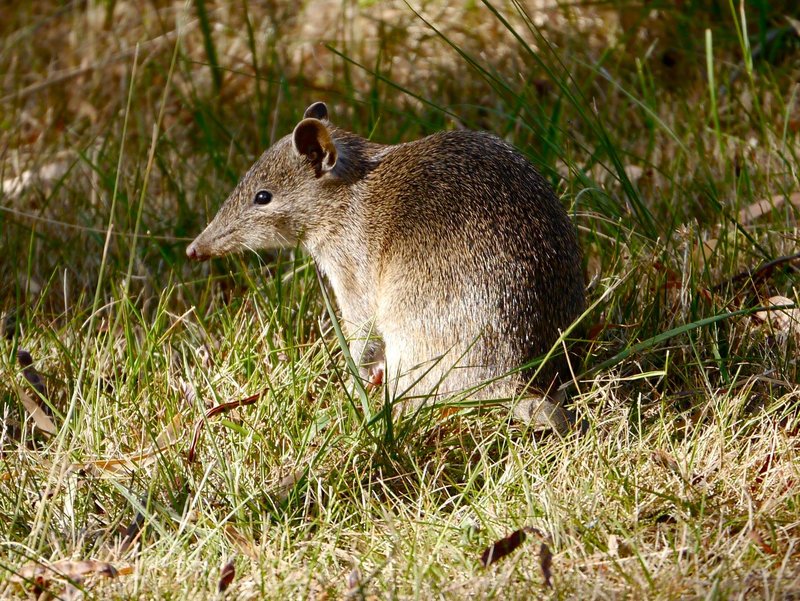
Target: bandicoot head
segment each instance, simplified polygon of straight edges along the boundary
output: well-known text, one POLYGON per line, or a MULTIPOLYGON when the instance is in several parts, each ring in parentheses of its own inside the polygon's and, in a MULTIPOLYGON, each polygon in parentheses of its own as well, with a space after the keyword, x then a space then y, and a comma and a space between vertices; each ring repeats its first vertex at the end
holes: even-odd
POLYGON ((252 250, 291 247, 303 242, 336 213, 336 202, 342 200, 342 194, 336 192, 347 178, 345 145, 335 143, 332 134, 335 130, 328 121, 328 112, 325 103, 318 102, 308 107, 292 134, 280 139, 261 156, 241 180, 209 225, 189 246, 186 251, 188 258, 202 260, 248 249, 252 250))

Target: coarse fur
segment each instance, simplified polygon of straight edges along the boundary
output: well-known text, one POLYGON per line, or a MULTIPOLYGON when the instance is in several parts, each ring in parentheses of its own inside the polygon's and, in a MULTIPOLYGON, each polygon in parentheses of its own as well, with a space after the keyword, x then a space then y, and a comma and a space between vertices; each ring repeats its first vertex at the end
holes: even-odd
MULTIPOLYGON (((553 190, 519 151, 491 133, 462 130, 441 132, 413 142, 390 146, 377 144, 331 125, 324 103, 311 105, 293 133, 271 146, 244 176, 211 223, 186 250, 191 258, 202 259, 232 252, 303 245, 327 277, 336 297, 353 358, 361 364, 364 378, 371 367, 385 362, 385 379, 394 396, 429 398, 463 392, 491 380, 469 396, 479 399, 512 397, 525 390, 535 369, 514 370, 546 352, 585 307, 580 253, 574 229, 553 190), (271 201, 262 205, 253 202, 260 190, 271 192, 271 201)), ((527 418, 544 423, 564 421, 552 415, 555 405, 542 399, 527 409, 527 418)), ((555 360, 540 371, 536 384, 545 391, 564 370, 564 360, 555 360)))

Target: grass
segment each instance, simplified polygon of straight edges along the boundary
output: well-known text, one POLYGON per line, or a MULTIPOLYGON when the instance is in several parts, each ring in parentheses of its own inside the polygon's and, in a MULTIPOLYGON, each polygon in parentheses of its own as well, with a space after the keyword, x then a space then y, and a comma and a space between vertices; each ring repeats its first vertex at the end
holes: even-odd
POLYGON ((355 2, 227 4, 208 0, 187 7, 146 3, 17 3, 0 24, 0 300, 4 337, 0 345, 0 598, 25 597, 38 589, 59 598, 215 598, 223 567, 231 560, 236 572, 225 596, 240 598, 792 598, 800 593, 797 312, 758 312, 764 305, 797 303, 797 262, 786 260, 767 270, 758 266, 797 253, 800 40, 788 20, 794 3, 685 3, 652 9, 626 2, 537 8, 531 3, 473 3, 437 0, 414 10, 404 4, 355 2), (312 100, 326 99, 337 122, 382 142, 397 142, 461 124, 498 132, 524 151, 556 187, 578 226, 592 311, 583 319, 570 402, 582 426, 565 438, 533 435, 498 409, 387 419, 380 390, 367 397, 349 391, 335 321, 310 259, 297 252, 237 257, 200 266, 186 263, 183 252, 257 154, 292 128, 312 100), (539 531, 509 555, 485 569, 478 560, 486 547, 524 526, 539 531), (264 391, 257 403, 205 418, 209 408, 264 391), (41 399, 17 356, 28 350, 44 387, 41 399), (551 587, 540 564, 542 543, 552 552, 551 587), (33 564, 55 565, 60 577, 33 572, 33 564), (192 460, 188 457, 195 428, 202 428, 192 460))

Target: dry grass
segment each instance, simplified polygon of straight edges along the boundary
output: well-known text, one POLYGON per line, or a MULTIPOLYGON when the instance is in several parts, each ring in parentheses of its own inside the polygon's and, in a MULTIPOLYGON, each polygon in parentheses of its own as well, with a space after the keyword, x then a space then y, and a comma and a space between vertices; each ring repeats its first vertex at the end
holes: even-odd
POLYGON ((195 3, 16 3, 0 20, 0 310, 5 338, 0 343, 0 598, 30 595, 38 587, 63 598, 214 598, 223 567, 231 558, 236 571, 226 596, 240 598, 747 598, 788 599, 800 595, 797 310, 759 312, 759 305, 797 303, 796 261, 758 270, 765 262, 797 252, 800 45, 788 19, 793 3, 747 3, 749 45, 737 36, 738 7, 713 10, 694 1, 654 9, 626 3, 563 7, 547 2, 487 5, 433 0, 413 11, 401 2, 206 2, 207 29, 195 3), (200 267, 186 263, 182 252, 256 154, 292 127, 310 100, 326 99, 337 122, 384 142, 407 140, 444 127, 482 127, 498 132, 522 148, 557 186, 579 226, 593 310, 585 317, 571 401, 581 427, 566 439, 533 435, 496 410, 386 422, 376 392, 371 422, 343 387, 344 367, 313 269, 302 255, 244 257, 200 267), (487 545, 526 525, 540 533, 487 569, 478 562, 487 545), (264 390, 258 403, 203 420, 208 408, 264 390), (552 588, 540 564, 542 543, 552 552, 552 588), (188 456, 194 425, 205 422, 192 462, 188 456), (32 564, 55 565, 62 577, 35 571, 32 564), (32 355, 34 372, 17 361, 22 348, 32 355), (37 402, 37 372, 47 400, 37 402))

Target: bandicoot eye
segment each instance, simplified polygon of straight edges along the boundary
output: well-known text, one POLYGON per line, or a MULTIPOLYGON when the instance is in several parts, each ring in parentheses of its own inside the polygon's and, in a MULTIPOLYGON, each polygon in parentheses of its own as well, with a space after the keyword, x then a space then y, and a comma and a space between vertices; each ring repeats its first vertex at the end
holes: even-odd
POLYGON ((265 190, 261 190, 256 193, 254 199, 254 203, 258 205, 265 205, 269 203, 272 199, 272 195, 269 191, 265 190))

